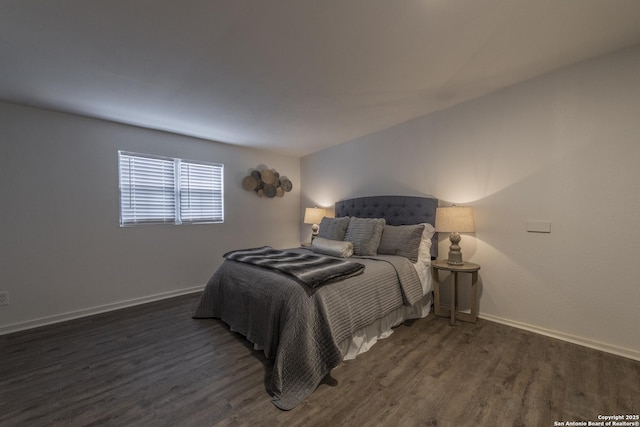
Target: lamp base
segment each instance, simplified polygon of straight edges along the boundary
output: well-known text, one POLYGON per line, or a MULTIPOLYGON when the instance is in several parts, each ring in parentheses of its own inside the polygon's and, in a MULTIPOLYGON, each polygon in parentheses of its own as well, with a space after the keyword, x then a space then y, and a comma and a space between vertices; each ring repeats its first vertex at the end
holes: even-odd
POLYGON ((319 226, 318 224, 313 224, 312 227, 312 232, 311 243, 313 243, 313 240, 318 236, 319 226))
POLYGON ((448 256, 447 263, 447 264, 452 265, 463 265, 464 263, 462 260, 462 256, 460 252, 456 252, 450 251, 448 256))
POLYGON ((449 250, 447 262, 450 265, 463 265, 464 263, 462 259, 462 256, 460 248, 458 244, 462 238, 458 232, 454 232, 450 234, 450 238, 451 244, 449 250))

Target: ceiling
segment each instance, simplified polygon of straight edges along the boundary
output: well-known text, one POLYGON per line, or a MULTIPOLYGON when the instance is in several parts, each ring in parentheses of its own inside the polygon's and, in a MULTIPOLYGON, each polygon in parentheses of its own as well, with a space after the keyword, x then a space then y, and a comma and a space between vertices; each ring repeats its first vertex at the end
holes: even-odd
POLYGON ((302 156, 451 106, 582 60, 640 44, 640 0, 279 0, 0 0, 0 99, 235 144, 302 156))

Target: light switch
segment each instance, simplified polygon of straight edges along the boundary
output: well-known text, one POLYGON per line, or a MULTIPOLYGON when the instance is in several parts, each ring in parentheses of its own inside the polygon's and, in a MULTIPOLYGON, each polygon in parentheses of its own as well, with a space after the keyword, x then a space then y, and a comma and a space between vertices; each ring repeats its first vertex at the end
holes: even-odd
POLYGON ((551 222, 549 221, 528 221, 527 224, 527 232, 547 233, 551 233, 551 222))

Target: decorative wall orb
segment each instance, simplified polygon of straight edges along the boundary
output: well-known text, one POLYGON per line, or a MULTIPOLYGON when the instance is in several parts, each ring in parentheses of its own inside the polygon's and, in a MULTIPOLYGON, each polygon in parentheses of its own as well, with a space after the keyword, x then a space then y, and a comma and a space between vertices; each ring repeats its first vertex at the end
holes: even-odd
POLYGON ((275 180, 275 175, 272 170, 268 169, 266 169, 261 172, 262 177, 262 181, 266 184, 274 184, 275 180))
POLYGON ((256 190, 258 183, 258 181, 251 175, 244 177, 242 185, 244 189, 248 191, 252 191, 256 190))
POLYGON ((258 197, 265 197, 269 198, 280 197, 284 197, 285 193, 291 191, 293 187, 292 182, 286 177, 281 175, 274 169, 265 168, 261 170, 255 169, 250 171, 249 175, 245 176, 242 183, 242 187, 248 191, 254 191, 258 197))
POLYGON ((293 189, 291 188, 293 187, 291 182, 288 178, 284 177, 280 179, 281 186, 285 192, 289 192, 293 189))
POLYGON ((264 195, 269 198, 274 198, 277 192, 276 187, 272 184, 265 184, 264 187, 264 195))

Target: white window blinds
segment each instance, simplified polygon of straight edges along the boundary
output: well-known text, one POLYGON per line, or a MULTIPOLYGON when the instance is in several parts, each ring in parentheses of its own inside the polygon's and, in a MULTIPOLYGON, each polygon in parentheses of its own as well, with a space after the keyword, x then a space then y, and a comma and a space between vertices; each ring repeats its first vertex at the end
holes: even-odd
POLYGON ((144 224, 168 224, 224 222, 223 198, 223 165, 191 161, 119 151, 120 205, 120 226, 144 224))
POLYGON ((180 162, 179 183, 180 205, 180 218, 182 222, 198 223, 199 222, 223 222, 223 170, 221 165, 206 164, 183 161, 180 162))
POLYGON ((119 161, 120 181, 121 225, 127 225, 151 223, 176 223, 175 163, 173 159, 136 155, 120 152, 119 161))

